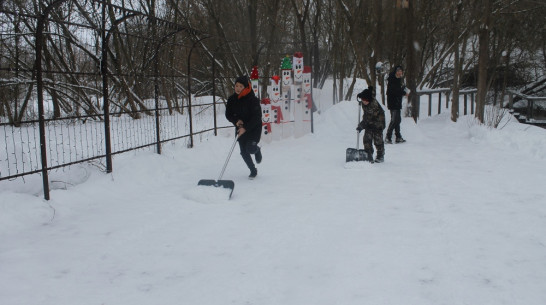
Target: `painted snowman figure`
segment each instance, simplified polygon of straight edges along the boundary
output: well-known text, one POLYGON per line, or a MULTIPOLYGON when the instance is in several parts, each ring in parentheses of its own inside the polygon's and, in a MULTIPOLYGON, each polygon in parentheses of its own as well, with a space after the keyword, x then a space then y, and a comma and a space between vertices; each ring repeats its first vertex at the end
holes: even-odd
POLYGON ((266 143, 271 143, 272 139, 272 125, 274 124, 273 119, 273 114, 271 110, 271 102, 269 98, 265 98, 261 100, 262 118, 262 131, 261 140, 266 143))
POLYGON ((293 58, 293 68, 294 84, 291 89, 291 98, 293 106, 294 135, 296 137, 300 137, 305 134, 304 129, 304 124, 303 120, 304 108, 302 96, 302 92, 303 76, 304 65, 303 54, 300 52, 295 52, 293 58))
POLYGON ((293 111, 294 105, 292 96, 293 92, 292 67, 292 63, 288 54, 283 60, 281 66, 282 79, 281 90, 281 96, 283 108, 282 109, 283 112, 281 121, 282 129, 282 137, 287 138, 293 135, 293 120, 294 122, 293 111))
POLYGON ((271 125, 271 136, 273 140, 277 140, 281 139, 282 131, 281 123, 283 118, 282 105, 280 81, 280 77, 277 75, 271 76, 270 85, 266 87, 270 103, 271 113, 270 111, 272 124, 271 125))
POLYGON ((252 89, 253 90, 256 97, 260 98, 259 85, 259 76, 257 68, 257 66, 254 66, 251 73, 250 77, 252 89))
POLYGON ((294 79, 294 83, 299 84, 303 83, 303 74, 304 66, 303 53, 301 52, 295 52, 293 58, 293 67, 294 79))
POLYGON ((304 66, 303 73, 302 94, 302 98, 301 98, 303 106, 303 130, 304 134, 310 133, 312 124, 312 110, 313 106, 312 95, 311 73, 312 71, 310 66, 304 66))

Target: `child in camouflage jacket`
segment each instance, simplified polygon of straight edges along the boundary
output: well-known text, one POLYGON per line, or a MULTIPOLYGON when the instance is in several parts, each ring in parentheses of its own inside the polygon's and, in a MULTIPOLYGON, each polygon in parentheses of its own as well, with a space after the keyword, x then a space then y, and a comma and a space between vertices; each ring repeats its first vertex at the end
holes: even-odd
POLYGON ((365 133, 363 139, 364 149, 371 157, 374 151, 372 143, 375 144, 377 151, 375 162, 380 163, 384 161, 384 148, 383 131, 385 128, 385 117, 384 110, 374 97, 375 95, 375 90, 373 86, 369 86, 369 87, 357 95, 357 98, 361 100, 361 104, 363 111, 362 121, 358 124, 357 129, 358 133, 365 129, 365 133))

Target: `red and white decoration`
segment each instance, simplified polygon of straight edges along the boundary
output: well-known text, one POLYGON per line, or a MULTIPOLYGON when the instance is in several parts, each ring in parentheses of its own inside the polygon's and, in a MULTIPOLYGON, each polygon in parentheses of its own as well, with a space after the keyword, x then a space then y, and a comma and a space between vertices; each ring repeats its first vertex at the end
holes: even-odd
POLYGON ((300 52, 295 52, 293 58, 293 77, 294 83, 299 84, 303 83, 303 73, 304 67, 303 54, 300 52))
POLYGON ((306 134, 311 132, 311 118, 313 105, 312 96, 312 77, 311 73, 312 71, 310 66, 305 66, 303 70, 302 96, 301 100, 303 105, 303 118, 302 116, 303 124, 303 133, 306 134))
POLYGON ((272 127, 276 119, 273 115, 271 108, 271 102, 269 98, 265 98, 261 100, 262 118, 262 131, 261 140, 266 143, 270 143, 272 140, 272 127))
MULTIPOLYGON (((267 143, 284 138, 295 137, 300 137, 311 132, 312 102, 311 69, 309 66, 305 66, 302 52, 295 52, 292 58, 288 55, 283 58, 281 66, 281 76, 275 75, 271 77, 270 83, 267 87, 267 97, 261 98, 262 120, 262 140, 267 143)), ((250 75, 252 89, 257 97, 260 97, 258 68, 254 66, 250 75)))
POLYGON ((271 109, 271 114, 273 119, 273 123, 271 126, 272 139, 276 140, 281 139, 282 132, 281 123, 283 119, 283 111, 282 113, 283 104, 281 96, 280 77, 276 75, 271 77, 270 85, 267 88, 268 96, 270 101, 271 109))
POLYGON ((255 96, 259 98, 260 97, 259 86, 259 76, 257 68, 257 66, 254 66, 251 73, 250 77, 252 89, 253 89, 255 96))

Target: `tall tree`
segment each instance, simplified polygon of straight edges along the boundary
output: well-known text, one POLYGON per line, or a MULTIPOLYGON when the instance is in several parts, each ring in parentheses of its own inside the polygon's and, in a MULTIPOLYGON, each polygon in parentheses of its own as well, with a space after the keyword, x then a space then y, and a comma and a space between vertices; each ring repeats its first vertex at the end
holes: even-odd
POLYGON ((481 9, 480 11, 481 15, 478 32, 479 43, 478 64, 478 72, 477 93, 475 117, 482 123, 484 123, 485 108, 488 86, 489 51, 489 38, 491 23, 491 0, 476 0, 482 4, 478 5, 481 9))
POLYGON ((450 18, 452 34, 452 39, 454 46, 453 77, 452 91, 451 98, 452 105, 451 112, 451 119, 454 123, 458 120, 459 114, 459 95, 460 83, 459 81, 461 72, 461 58, 459 34, 460 30, 460 23, 462 11, 462 2, 458 2, 455 6, 450 9, 450 18))
POLYGON ((416 123, 419 116, 419 108, 420 104, 418 95, 416 93, 417 90, 418 76, 420 72, 419 57, 421 46, 419 41, 416 36, 417 30, 417 22, 415 14, 416 6, 416 1, 409 1, 409 6, 407 10, 407 24, 406 28, 407 46, 407 61, 406 76, 407 86, 411 91, 408 97, 408 104, 411 105, 411 115, 416 123))

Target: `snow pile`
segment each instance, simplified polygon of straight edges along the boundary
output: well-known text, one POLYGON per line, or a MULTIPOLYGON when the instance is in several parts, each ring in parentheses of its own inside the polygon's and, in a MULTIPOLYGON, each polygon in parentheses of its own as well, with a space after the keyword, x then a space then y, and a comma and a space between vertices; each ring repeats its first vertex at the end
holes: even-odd
POLYGON ((450 122, 448 114, 421 119, 418 124, 403 117, 402 134, 409 142, 386 146, 385 164, 345 163, 345 150, 356 145, 357 102, 343 102, 315 115, 315 133, 298 139, 291 138, 262 145, 263 158, 256 180, 247 180, 248 172, 236 149, 222 179, 234 180, 235 187, 231 201, 223 188, 197 187, 199 179, 216 179, 232 141, 232 130, 224 130, 219 136, 188 149, 182 143, 165 146, 162 156, 148 151, 116 156, 113 174, 104 174, 92 165, 72 177, 58 177, 64 184, 52 191, 49 203, 40 198, 41 179, 26 179, 27 185, 17 185, 21 181, 3 182, 0 189, 0 298, 5 305, 190 304, 208 305, 227 304, 295 305, 306 304, 372 304, 376 305, 503 304, 546 305, 546 212, 544 183, 546 175, 546 130, 511 121, 502 129, 492 129, 472 123, 472 117, 463 117, 456 123, 450 122))

